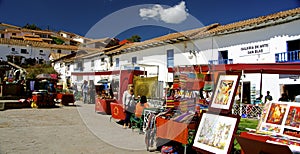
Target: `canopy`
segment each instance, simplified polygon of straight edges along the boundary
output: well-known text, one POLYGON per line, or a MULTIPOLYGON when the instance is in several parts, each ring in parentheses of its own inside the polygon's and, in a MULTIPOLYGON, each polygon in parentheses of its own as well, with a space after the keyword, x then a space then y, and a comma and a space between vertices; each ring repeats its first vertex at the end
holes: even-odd
POLYGON ((209 65, 194 65, 193 68, 189 67, 178 67, 179 70, 175 70, 175 68, 168 68, 169 73, 170 72, 174 72, 178 71, 182 72, 186 71, 189 72, 193 71, 198 72, 215 72, 228 71, 239 72, 244 71, 244 73, 255 73, 276 74, 300 74, 300 62, 286 62, 284 63, 255 63, 251 64, 247 63, 229 64, 209 65))

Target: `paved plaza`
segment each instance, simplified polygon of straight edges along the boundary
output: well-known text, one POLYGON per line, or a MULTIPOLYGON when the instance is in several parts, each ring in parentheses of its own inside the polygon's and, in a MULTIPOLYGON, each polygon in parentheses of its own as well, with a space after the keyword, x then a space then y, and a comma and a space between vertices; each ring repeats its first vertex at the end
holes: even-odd
POLYGON ((0 153, 20 153, 24 154, 41 153, 45 154, 52 153, 60 154, 71 153, 92 153, 119 154, 134 153, 138 154, 149 153, 158 153, 156 152, 148 152, 146 149, 144 139, 144 135, 130 129, 124 129, 113 119, 110 120, 110 115, 106 115, 95 113, 94 104, 83 104, 80 102, 76 102, 76 106, 64 106, 55 108, 41 109, 33 109, 29 108, 21 109, 11 109, 0 111, 0 153))

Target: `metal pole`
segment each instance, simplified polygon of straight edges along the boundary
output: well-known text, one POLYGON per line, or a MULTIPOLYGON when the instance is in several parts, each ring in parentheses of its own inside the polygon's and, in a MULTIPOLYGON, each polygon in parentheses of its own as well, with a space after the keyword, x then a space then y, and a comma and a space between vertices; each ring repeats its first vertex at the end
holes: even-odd
POLYGON ((243 80, 244 74, 244 70, 242 70, 241 81, 241 92, 240 105, 240 116, 242 116, 242 108, 243 102, 242 104, 243 100, 243 80))

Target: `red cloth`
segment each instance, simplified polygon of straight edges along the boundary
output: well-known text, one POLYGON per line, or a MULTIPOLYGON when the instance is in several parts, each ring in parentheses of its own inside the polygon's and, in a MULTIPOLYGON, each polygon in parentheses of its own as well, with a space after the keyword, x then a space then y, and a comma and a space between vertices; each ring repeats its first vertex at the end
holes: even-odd
POLYGON ((179 142, 183 144, 188 144, 188 124, 183 123, 179 123, 172 120, 167 120, 163 118, 159 117, 157 117, 156 120, 157 133, 157 137, 168 139, 179 142))
POLYGON ((122 120, 124 120, 126 115, 125 114, 123 111, 123 108, 121 104, 115 103, 110 103, 111 109, 112 118, 122 120))
POLYGON ((110 103, 116 103, 116 100, 112 99, 106 99, 96 98, 95 109, 96 112, 103 112, 109 115, 111 114, 111 108, 110 103))

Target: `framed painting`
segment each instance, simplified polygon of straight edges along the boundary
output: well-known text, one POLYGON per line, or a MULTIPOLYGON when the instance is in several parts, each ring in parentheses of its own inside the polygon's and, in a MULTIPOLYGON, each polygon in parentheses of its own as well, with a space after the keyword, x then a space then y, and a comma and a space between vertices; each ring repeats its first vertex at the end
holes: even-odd
POLYGON ((258 129, 260 132, 268 134, 269 133, 282 134, 284 129, 284 125, 286 122, 286 115, 289 111, 289 102, 269 102, 269 104, 265 105, 268 107, 267 111, 261 120, 261 124, 260 124, 258 129))
POLYGON ((230 115, 226 116, 209 113, 203 111, 201 115, 201 120, 199 125, 197 131, 193 144, 193 147, 196 151, 208 153, 212 153, 225 154, 230 153, 234 139, 234 135, 236 132, 238 124, 240 120, 240 116, 234 115, 230 115))
POLYGON ((217 81, 213 94, 212 100, 209 106, 209 111, 218 111, 222 113, 227 113, 227 114, 231 112, 232 107, 234 100, 235 94, 237 90, 239 83, 241 73, 236 72, 238 73, 223 74, 219 74, 218 77, 217 81))

